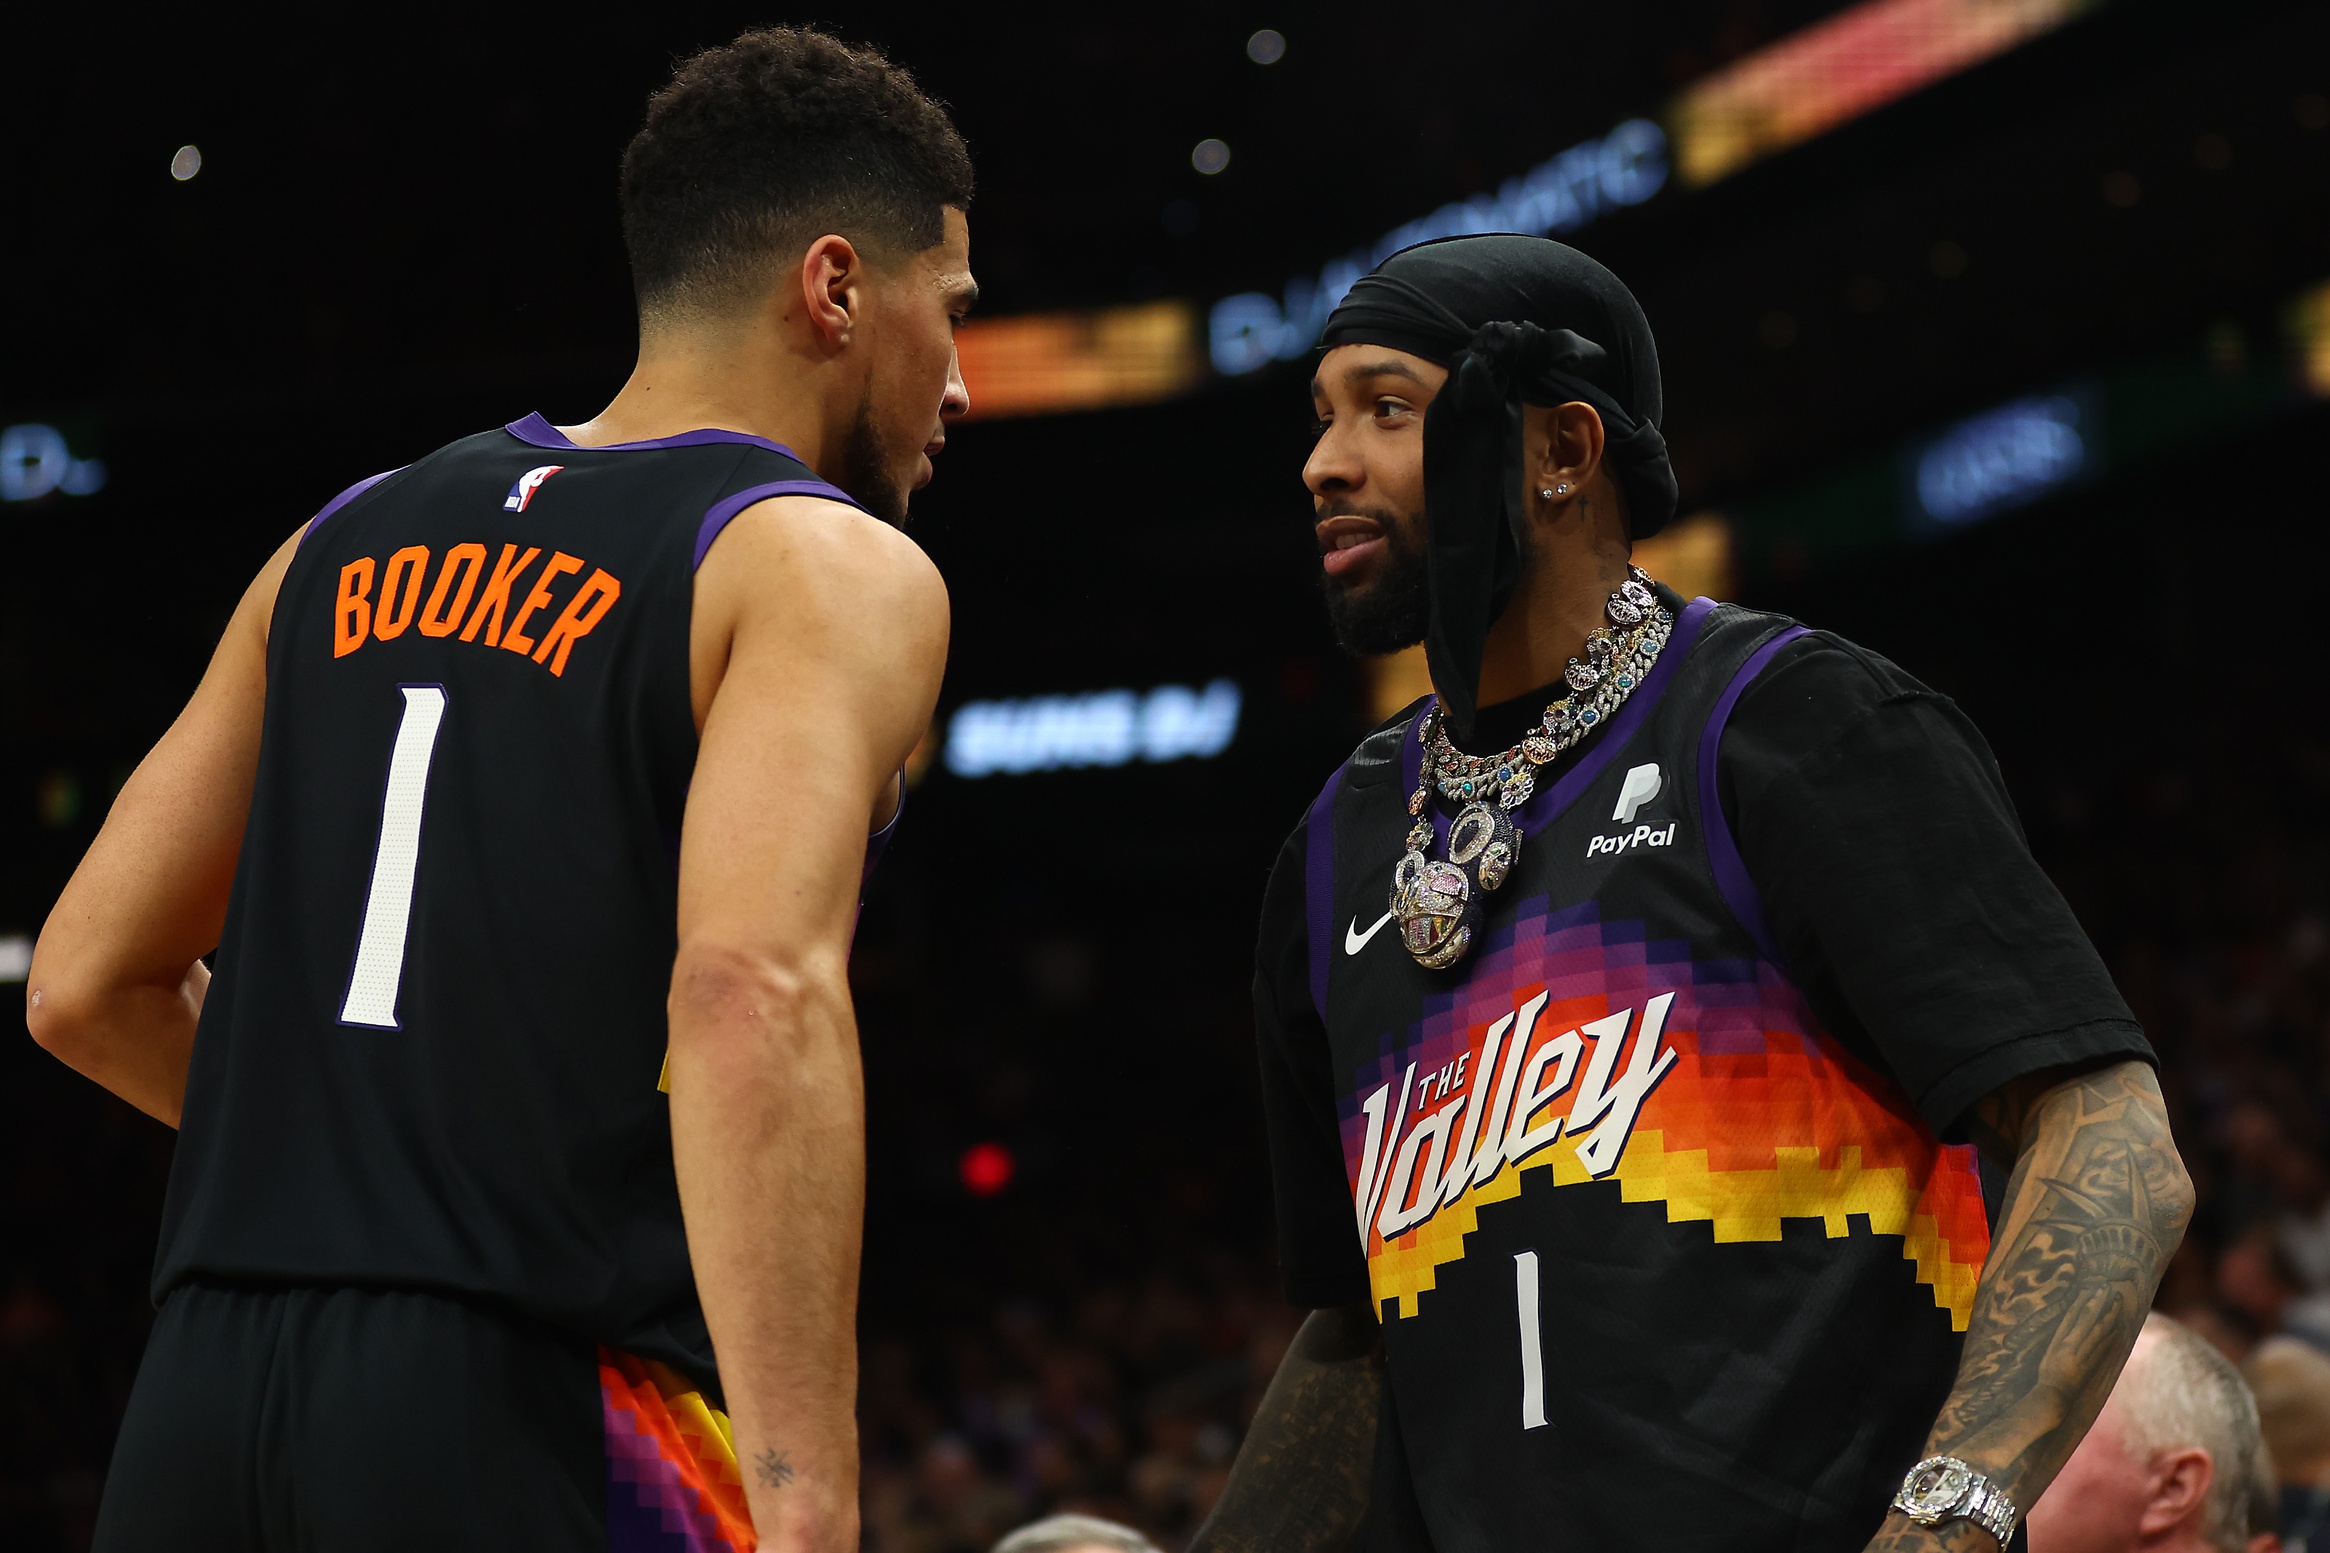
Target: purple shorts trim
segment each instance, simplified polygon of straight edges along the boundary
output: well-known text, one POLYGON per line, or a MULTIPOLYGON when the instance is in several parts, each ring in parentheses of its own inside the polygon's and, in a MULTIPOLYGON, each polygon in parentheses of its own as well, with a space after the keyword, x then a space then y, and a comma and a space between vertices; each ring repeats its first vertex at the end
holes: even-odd
POLYGON ((1747 687, 1784 646, 1810 633, 1799 625, 1782 631, 1752 654, 1734 676, 1717 703, 1701 735, 1698 756, 1698 778, 1703 829, 1711 868, 1719 889, 1731 911, 1770 964, 1782 964, 1762 911, 1760 896, 1746 868, 1721 805, 1718 778, 1718 760, 1721 737, 1736 704, 1747 687))
POLYGON ((769 483, 749 488, 724 498, 708 509, 700 527, 694 550, 694 566, 700 567, 712 545, 727 524, 747 508, 767 499, 790 495, 810 495, 840 502, 864 512, 862 505, 836 487, 821 480, 810 478, 769 483))

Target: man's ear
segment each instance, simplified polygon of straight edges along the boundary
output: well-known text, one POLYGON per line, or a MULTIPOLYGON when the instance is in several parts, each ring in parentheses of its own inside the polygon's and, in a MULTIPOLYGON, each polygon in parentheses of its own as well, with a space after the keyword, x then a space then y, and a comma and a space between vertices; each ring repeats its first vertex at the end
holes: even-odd
POLYGON ((1531 414, 1544 416, 1545 438, 1532 483, 1532 493, 1539 502, 1558 509, 1582 493, 1600 467, 1605 445, 1605 429, 1598 411, 1589 404, 1573 401, 1531 414))
POLYGON ((2151 1536, 2162 1534, 2200 1512, 2214 1477, 2213 1460, 2207 1451, 2196 1446, 2161 1453, 2150 1466, 2150 1491, 2139 1524, 2140 1535, 2151 1536))
POLYGON ((826 234, 810 245, 800 268, 801 298, 810 327, 829 351, 837 351, 848 345, 860 310, 859 290, 865 278, 866 264, 847 239, 836 234, 826 234))

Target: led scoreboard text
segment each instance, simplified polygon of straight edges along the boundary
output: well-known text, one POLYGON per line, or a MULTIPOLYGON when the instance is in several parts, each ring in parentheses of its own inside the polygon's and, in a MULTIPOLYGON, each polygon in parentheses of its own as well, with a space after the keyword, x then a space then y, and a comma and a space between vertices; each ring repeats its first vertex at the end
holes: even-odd
POLYGON ((1282 300, 1261 292, 1240 293, 1216 303, 1210 315, 1210 354, 1217 372, 1232 376, 1255 372, 1273 360, 1294 360, 1316 343, 1328 315, 1358 279, 1394 253, 1430 239, 1479 233, 1549 234, 1574 230, 1617 208, 1644 203, 1665 187, 1669 174, 1667 134, 1654 121, 1638 118, 1622 123, 1603 136, 1569 148, 1530 171, 1507 180, 1497 192, 1443 206, 1326 265, 1317 276, 1299 276, 1286 284, 1282 300))
POLYGON ((968 778, 1068 769, 1123 766, 1138 761, 1157 763, 1216 756, 1228 747, 1237 731, 1242 697, 1237 683, 1224 678, 1198 689, 1171 684, 1142 693, 1124 689, 1078 695, 967 702, 954 711, 945 738, 944 763, 950 773, 968 778))

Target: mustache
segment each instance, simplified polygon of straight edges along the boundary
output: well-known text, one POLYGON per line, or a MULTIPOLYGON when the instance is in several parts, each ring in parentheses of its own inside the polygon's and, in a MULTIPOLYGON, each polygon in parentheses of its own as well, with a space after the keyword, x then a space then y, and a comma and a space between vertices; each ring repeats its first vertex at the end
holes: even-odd
POLYGON ((1314 502, 1314 524, 1345 516, 1359 517, 1376 523, 1388 531, 1404 531, 1414 526, 1416 516, 1380 505, 1371 505, 1340 497, 1330 497, 1314 502))

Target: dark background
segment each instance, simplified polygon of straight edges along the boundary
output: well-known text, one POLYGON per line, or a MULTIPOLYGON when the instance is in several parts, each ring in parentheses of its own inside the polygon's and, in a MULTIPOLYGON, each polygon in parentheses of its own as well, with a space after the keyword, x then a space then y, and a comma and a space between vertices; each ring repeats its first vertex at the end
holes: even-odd
MULTIPOLYGON (((1654 8, 1559 3, 1450 13, 1421 28, 1414 6, 839 7, 814 17, 682 4, 626 13, 484 6, 355 22, 55 8, 13 19, 0 63, 0 143, 9 148, 0 423, 50 422, 110 469, 103 492, 0 507, 0 933, 34 933, 122 779, 182 704, 246 580, 289 530, 350 481, 529 410, 583 419, 622 381, 634 339, 613 197, 615 159, 675 57, 767 20, 815 21, 887 47, 953 106, 980 166, 972 252, 993 315, 1268 289, 1445 202, 1484 190, 1828 13, 1833 0, 1696 0, 1654 8), (1212 135, 1234 148, 1219 178, 1193 172, 1189 147, 1212 135), (1243 43, 1258 26, 1287 34, 1286 58, 1257 67, 1243 43), (173 183, 170 153, 191 141, 204 170, 173 183)), ((1863 640, 1962 702, 1992 738, 2033 837, 2161 1046, 2209 1207, 2164 1297, 2235 1349, 2289 1324, 2313 1283, 2282 1241, 2324 1203, 2325 890, 2324 409, 2305 389, 2290 300, 2330 277, 2330 13, 2315 5, 2121 3, 1699 192, 1676 188, 1571 237, 1635 286, 1660 336, 1684 509, 1727 513, 1739 541, 1735 596, 1863 640), (1954 419, 2075 380, 2118 383, 2109 464, 2053 497, 1922 543, 1885 511, 1889 462, 1954 419)), ((870 899, 856 964, 869 1072, 873 1177, 865 1283, 869 1542, 941 1553, 1060 1503, 1100 1508, 1175 1539, 1200 1515, 1293 1317, 1273 1295, 1270 1217, 1245 1005, 1253 915, 1276 843, 1369 718, 1367 680, 1327 637, 1298 475, 1309 423, 1298 363, 1152 407, 969 425, 954 436, 912 526, 951 583, 957 630, 945 701, 1236 678, 1247 701, 1236 743, 1210 763, 923 783, 870 899), (1018 1172, 999 1196, 970 1196, 957 1161, 982 1141, 1009 1147, 1018 1172)), ((149 1313, 143 1287, 171 1138, 20 1041, 0 1046, 0 1544, 80 1547, 149 1313)))

